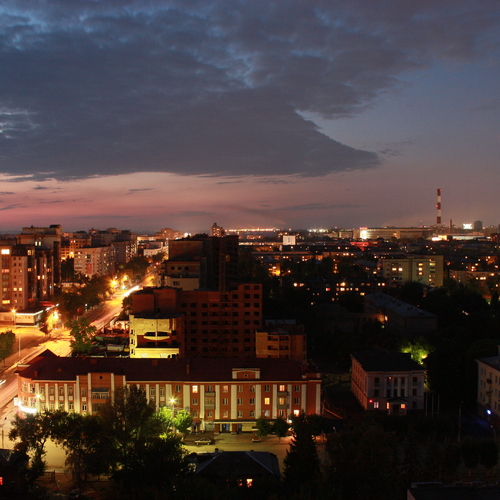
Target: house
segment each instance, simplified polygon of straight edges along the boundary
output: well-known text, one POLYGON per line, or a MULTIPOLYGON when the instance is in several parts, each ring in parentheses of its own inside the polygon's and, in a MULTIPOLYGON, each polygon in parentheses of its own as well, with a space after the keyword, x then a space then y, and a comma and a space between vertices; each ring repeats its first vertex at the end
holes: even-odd
POLYGON ((236 484, 243 487, 252 487, 253 483, 259 479, 272 478, 278 480, 280 476, 279 463, 276 455, 270 452, 252 451, 217 451, 213 453, 196 454, 192 454, 191 457, 196 466, 195 475, 205 478, 219 485, 222 483, 228 483, 236 484))
POLYGON ((222 358, 190 359, 168 358, 139 359, 127 358, 59 357, 48 350, 33 360, 32 364, 19 372, 18 383, 18 398, 21 410, 28 412, 59 409, 84 414, 97 414, 105 403, 110 400, 116 388, 138 386, 144 390, 148 401, 152 402, 156 408, 167 406, 190 411, 194 424, 199 429, 217 432, 228 432, 251 431, 259 417, 274 419, 280 416, 286 418, 292 415, 321 413, 321 376, 316 370, 289 359, 222 358))
POLYGON ((411 359, 410 354, 382 349, 376 349, 352 354, 351 390, 361 405, 366 410, 380 410, 392 415, 397 414, 405 414, 410 410, 424 410, 424 386, 426 373, 423 367, 411 359))

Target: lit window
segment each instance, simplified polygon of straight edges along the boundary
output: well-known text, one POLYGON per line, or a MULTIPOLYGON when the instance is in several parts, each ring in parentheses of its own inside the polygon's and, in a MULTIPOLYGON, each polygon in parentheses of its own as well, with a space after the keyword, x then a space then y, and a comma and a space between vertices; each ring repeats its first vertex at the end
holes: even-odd
POLYGON ((270 403, 270 398, 266 397, 265 399, 264 397, 264 403, 265 405, 269 405, 270 403))
POLYGON ((377 401, 373 403, 375 409, 378 409, 379 407, 379 401, 378 403, 377 401))
POLYGON ((222 392, 227 393, 228 391, 228 386, 226 385, 225 384, 222 388, 222 392))
POLYGON ((194 393, 198 393, 198 385, 193 385, 192 388, 192 392, 194 393))
POLYGON ((284 385, 279 385, 279 392, 285 392, 286 390, 286 386, 284 385))

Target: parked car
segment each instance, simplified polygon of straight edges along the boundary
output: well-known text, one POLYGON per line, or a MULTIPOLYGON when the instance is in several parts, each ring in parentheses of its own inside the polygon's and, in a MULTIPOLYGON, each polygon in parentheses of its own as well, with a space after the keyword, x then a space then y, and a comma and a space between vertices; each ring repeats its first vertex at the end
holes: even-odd
POLYGON ((208 438, 202 438, 195 440, 195 444, 198 445, 207 445, 212 444, 212 439, 208 438))
POLYGON ((256 443, 261 442, 262 442, 262 441, 261 437, 257 436, 255 436, 252 438, 252 442, 256 443))

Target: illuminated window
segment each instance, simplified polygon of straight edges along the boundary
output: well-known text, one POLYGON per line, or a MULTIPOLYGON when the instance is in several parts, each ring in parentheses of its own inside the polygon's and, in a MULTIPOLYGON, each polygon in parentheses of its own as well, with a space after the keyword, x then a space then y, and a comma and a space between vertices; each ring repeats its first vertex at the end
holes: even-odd
POLYGON ((270 403, 270 398, 268 397, 266 398, 264 398, 264 403, 265 405, 269 405, 270 403))
POLYGON ((294 410, 293 412, 294 416, 298 417, 300 414, 300 410, 294 410))
POLYGON ((285 392, 286 390, 286 386, 284 385, 279 385, 279 392, 285 392))
POLYGON ((379 407, 379 402, 377 401, 373 403, 375 409, 378 409, 379 407))
POLYGON ((198 393, 198 385, 193 385, 192 388, 192 392, 194 393, 198 393))
POLYGON ((228 418, 228 411, 223 411, 222 416, 224 418, 228 418))
POLYGON ((401 404, 401 408, 404 409, 406 409, 406 404, 402 403, 404 404, 401 404))
POLYGON ((10 249, 2 249, 1 252, 2 255, 9 255, 10 253, 10 249))
POLYGON ((222 392, 227 393, 228 391, 228 386, 226 385, 225 384, 222 388, 222 392))

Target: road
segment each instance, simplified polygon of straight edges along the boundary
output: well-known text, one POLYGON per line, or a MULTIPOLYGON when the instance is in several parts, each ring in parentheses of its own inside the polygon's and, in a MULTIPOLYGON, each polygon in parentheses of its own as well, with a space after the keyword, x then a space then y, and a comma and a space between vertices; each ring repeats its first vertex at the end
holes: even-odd
MULTIPOLYGON (((6 380, 0 386, 0 443, 3 447, 12 447, 12 443, 6 438, 10 427, 10 423, 17 410, 13 403, 13 399, 17 396, 18 390, 16 371, 21 366, 27 363, 46 349, 50 350, 59 356, 68 356, 71 352, 70 343, 71 337, 68 330, 64 328, 54 330, 47 336, 36 327, 5 327, 4 330, 11 329, 16 335, 16 348, 12 354, 4 360, 3 364, 0 368, 0 380, 6 380)), ((122 308, 123 299, 133 291, 144 286, 151 286, 153 276, 147 276, 140 284, 126 291, 117 293, 111 298, 95 309, 87 311, 86 315, 99 330, 109 323, 111 319, 119 314, 122 308)))

